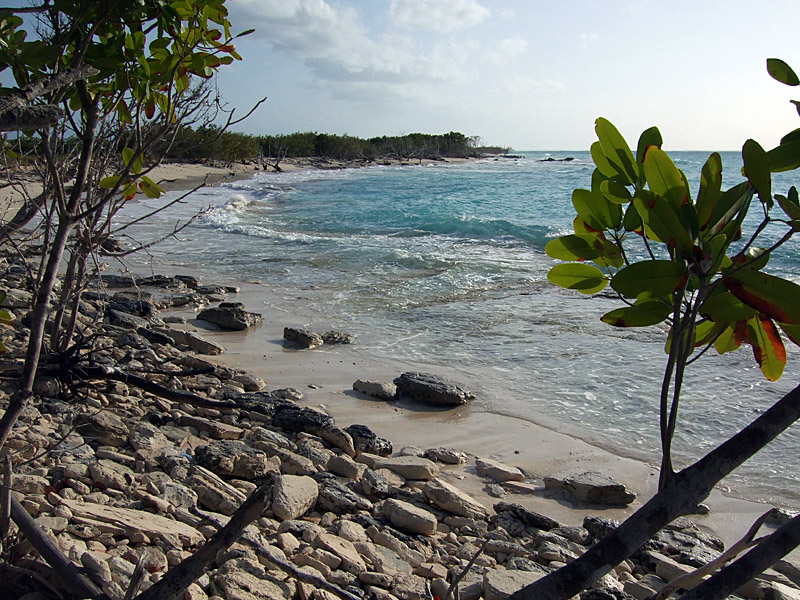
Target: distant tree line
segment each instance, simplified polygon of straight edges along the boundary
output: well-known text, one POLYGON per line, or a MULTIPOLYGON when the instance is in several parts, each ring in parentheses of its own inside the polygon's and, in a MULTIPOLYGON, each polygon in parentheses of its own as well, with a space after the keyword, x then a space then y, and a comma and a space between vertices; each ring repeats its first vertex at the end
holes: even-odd
POLYGON ((194 161, 218 161, 229 165, 236 162, 261 161, 274 165, 286 158, 313 158, 348 161, 374 161, 388 159, 407 161, 427 159, 464 158, 476 157, 486 154, 501 154, 509 152, 510 148, 481 146, 478 136, 469 137, 459 132, 451 132, 439 135, 414 133, 398 136, 384 136, 364 139, 353 136, 310 132, 299 132, 288 134, 259 136, 221 130, 214 126, 195 128, 182 127, 166 155, 166 159, 194 161))

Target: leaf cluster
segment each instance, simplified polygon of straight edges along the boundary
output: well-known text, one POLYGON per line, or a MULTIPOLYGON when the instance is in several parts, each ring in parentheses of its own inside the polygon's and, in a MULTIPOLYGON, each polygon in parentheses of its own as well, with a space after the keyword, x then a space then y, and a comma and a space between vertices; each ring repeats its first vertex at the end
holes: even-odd
MULTIPOLYGON (((550 257, 568 262, 553 266, 547 277, 555 284, 587 294, 598 293, 609 285, 626 305, 605 314, 601 320, 617 327, 643 327, 667 321, 671 327, 667 351, 678 335, 689 333, 687 359, 694 348, 714 347, 721 355, 749 343, 764 375, 772 381, 781 377, 786 361, 784 338, 800 345, 800 285, 765 272, 771 254, 800 228, 800 204, 795 186, 784 195, 772 193, 772 173, 800 168, 800 128, 782 139, 778 146, 766 152, 754 139, 747 140, 742 149, 744 180, 728 189, 722 190, 722 161, 718 153, 712 153, 703 166, 698 187, 694 194, 686 177, 663 149, 660 131, 654 126, 640 135, 635 154, 614 125, 602 117, 594 124, 598 140, 590 147, 595 166, 590 189, 576 189, 571 197, 575 209, 574 232, 551 241, 545 248, 550 257), (758 226, 745 237, 744 220, 756 198, 763 216, 758 226), (781 228, 778 242, 767 248, 758 248, 758 240, 767 228, 781 228)), ((770 58, 767 70, 778 80, 789 85, 800 85, 800 81, 786 63, 770 58)))

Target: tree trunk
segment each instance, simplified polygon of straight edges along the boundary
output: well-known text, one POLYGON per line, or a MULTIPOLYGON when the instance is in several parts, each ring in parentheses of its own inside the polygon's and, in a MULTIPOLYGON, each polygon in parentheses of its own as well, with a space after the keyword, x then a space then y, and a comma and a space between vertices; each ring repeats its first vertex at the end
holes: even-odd
POLYGON ((581 592, 642 546, 649 538, 677 517, 690 513, 711 491, 716 484, 800 418, 800 385, 776 403, 748 426, 697 462, 676 474, 668 485, 612 532, 592 547, 578 559, 532 584, 514 593, 508 600, 565 600, 581 592))

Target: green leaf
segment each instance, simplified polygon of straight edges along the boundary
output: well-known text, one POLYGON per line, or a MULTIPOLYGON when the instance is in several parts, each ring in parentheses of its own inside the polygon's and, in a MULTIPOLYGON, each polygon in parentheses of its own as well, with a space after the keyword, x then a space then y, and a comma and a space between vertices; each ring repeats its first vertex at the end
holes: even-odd
POLYGON ((7 325, 13 325, 15 321, 15 315, 12 313, 4 309, 0 309, 0 323, 7 325))
POLYGON ((603 153, 609 162, 624 178, 624 183, 627 185, 633 184, 637 178, 637 173, 636 164, 629 146, 623 137, 612 123, 603 117, 599 117, 595 122, 595 130, 602 148, 603 153))
POLYGON ((100 188, 107 189, 111 189, 115 187, 117 183, 121 178, 118 176, 110 176, 104 178, 100 180, 98 184, 100 188))
POLYGON ((676 248, 683 256, 691 256, 693 252, 693 242, 689 232, 686 228, 670 202, 648 190, 641 190, 636 193, 633 201, 639 214, 646 225, 654 232, 658 239, 666 244, 671 248, 676 248))
POLYGON ((755 140, 749 139, 743 144, 742 154, 744 165, 743 169, 746 176, 755 188, 762 202, 769 206, 772 200, 770 167, 766 151, 755 140))
POLYGON ((600 231, 608 229, 616 229, 620 224, 622 217, 622 211, 620 206, 609 202, 601 195, 585 189, 574 189, 572 196, 572 202, 576 211, 591 228, 600 231))
POLYGON ((600 251, 600 256, 594 259, 595 264, 601 267, 609 267, 619 268, 623 266, 624 260, 621 249, 618 245, 599 234, 594 242, 595 247, 600 251))
POLYGON ((651 297, 668 296, 682 288, 685 284, 688 277, 688 272, 684 266, 676 262, 668 260, 647 260, 628 265, 616 273, 611 280, 611 287, 621 295, 632 298, 638 297, 642 294, 647 294, 651 297))
POLYGON ((597 234, 585 234, 581 235, 567 235, 550 241, 545 247, 546 254, 552 258, 569 261, 586 260, 592 260, 600 256, 601 252, 596 248, 594 244, 597 234))
POLYGON ((601 320, 610 325, 618 327, 643 327, 653 325, 663 321, 671 314, 671 308, 668 303, 655 299, 648 299, 630 306, 619 308, 611 311, 602 316, 601 320))
POLYGON ((800 85, 800 80, 789 65, 780 59, 774 58, 769 58, 767 61, 767 69, 769 74, 776 80, 788 86, 795 86, 800 85))
POLYGON ((642 220, 635 205, 632 201, 626 208, 623 223, 624 229, 627 231, 636 231, 641 229, 643 225, 642 220))
POLYGON ((792 325, 800 325, 800 305, 797 301, 800 296, 800 285, 795 283, 760 271, 745 268, 724 277, 722 282, 734 295, 748 305, 765 314, 776 321, 792 325))
MULTIPOLYGON (((741 335, 736 331, 741 329, 740 324, 738 324, 733 327, 727 327, 717 339, 714 344, 715 350, 721 355, 737 350, 741 345, 743 340, 741 335)), ((741 322, 741 326, 746 323, 741 322)))
POLYGON ((164 192, 164 191, 160 186, 153 182, 150 178, 146 176, 142 176, 141 180, 139 184, 140 189, 144 192, 147 197, 155 199, 160 197, 164 192))
POLYGON ((798 194, 796 189, 793 185, 789 192, 789 196, 775 195, 775 198, 781 208, 793 223, 794 229, 797 231, 800 227, 800 206, 798 203, 798 194))
POLYGON ((800 165, 800 139, 792 139, 791 141, 781 142, 778 146, 767 152, 767 156, 770 166, 771 172, 780 172, 797 169, 800 165))
POLYGON ((626 181, 626 177, 608 160, 603 151, 601 143, 599 141, 593 143, 590 148, 592 158, 598 170, 606 177, 620 182, 626 185, 630 183, 626 181))
POLYGON ((643 165, 647 150, 651 146, 661 148, 663 143, 662 137, 657 127, 650 127, 642 133, 639 139, 637 147, 637 162, 641 165, 643 165))
POLYGON ((702 169, 701 174, 701 180, 696 202, 696 207, 699 224, 702 230, 707 226, 720 193, 722 181, 722 172, 723 170, 721 156, 715 152, 709 156, 702 169))
POLYGON ((769 381, 777 381, 782 375, 786 362, 786 349, 773 321, 764 315, 758 315, 747 320, 749 340, 753 348, 754 356, 764 375, 769 381))
POLYGON ((757 310, 746 304, 731 293, 725 290, 722 290, 710 296, 702 305, 700 309, 700 314, 711 319, 712 321, 720 323, 734 323, 740 321, 746 320, 758 314, 757 310))
POLYGON ((591 265, 579 263, 567 263, 554 266, 550 271, 547 276, 550 281, 556 285, 569 289, 575 289, 587 295, 597 293, 606 287, 608 280, 600 269, 591 265))
POLYGON ((778 323, 781 329, 784 333, 795 345, 800 346, 800 326, 793 325, 789 325, 784 323, 778 323))
POLYGON ((610 202, 616 204, 628 204, 632 199, 631 194, 627 187, 618 183, 613 180, 607 179, 600 184, 600 191, 603 197, 610 202))
POLYGON ((650 190, 659 196, 669 201, 676 210, 690 201, 689 192, 685 185, 682 174, 667 154, 657 146, 650 146, 645 154, 644 167, 644 173, 650 190))
POLYGON ((742 183, 728 190, 721 195, 713 209, 712 214, 704 233, 704 237, 709 238, 719 233, 731 223, 737 223, 740 225, 746 215, 753 193, 752 185, 748 182, 742 182, 742 183))

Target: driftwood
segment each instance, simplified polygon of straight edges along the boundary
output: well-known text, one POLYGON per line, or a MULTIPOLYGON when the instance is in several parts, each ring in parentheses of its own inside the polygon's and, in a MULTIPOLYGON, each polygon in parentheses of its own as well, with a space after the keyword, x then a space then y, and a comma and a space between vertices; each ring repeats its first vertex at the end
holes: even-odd
POLYGON ((11 515, 11 495, 12 469, 9 456, 5 456, 4 461, 3 484, 0 488, 0 547, 1 549, 8 535, 9 531, 11 515))
MULTIPOLYGON (((316 588, 325 590, 345 600, 362 600, 361 598, 345 590, 321 577, 308 573, 300 569, 293 564, 281 558, 269 549, 253 538, 246 534, 242 536, 242 540, 255 549, 259 555, 282 571, 288 574, 299 581, 315 586, 316 588)), ((212 521, 215 526, 220 527, 221 523, 215 516, 203 514, 203 518, 207 520, 212 521)))
POLYGON ((800 385, 787 394, 745 428, 698 461, 675 475, 667 486, 610 533, 574 561, 511 595, 508 600, 560 600, 570 598, 584 590, 637 550, 653 535, 677 517, 691 513, 701 501, 705 499, 716 484, 795 422, 800 416, 800 385))
POLYGON ((682 596, 681 600, 715 600, 725 598, 732 594, 756 575, 762 572, 800 544, 800 514, 764 539, 754 548, 742 557, 721 570, 718 574, 704 582, 682 596))
POLYGON ((30 542, 43 558, 54 570, 64 584, 65 588, 71 590, 74 598, 101 600, 107 600, 106 596, 87 578, 76 567, 61 551, 46 534, 42 528, 35 522, 25 509, 16 499, 11 497, 11 513, 13 519, 26 539, 30 542))
POLYGON ((216 559, 218 553, 225 550, 240 538, 244 529, 267 509, 272 499, 273 480, 271 476, 266 482, 256 489, 233 515, 228 523, 191 556, 167 572, 162 579, 137 597, 136 600, 172 600, 180 595, 198 578, 208 570, 208 566, 216 559))

